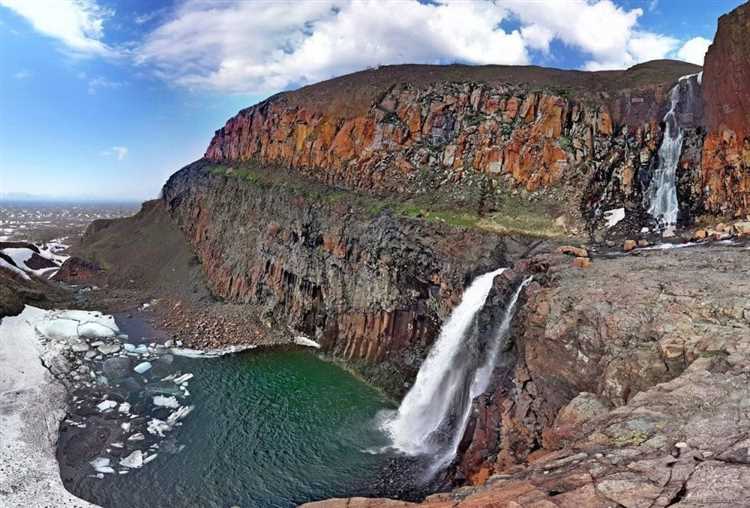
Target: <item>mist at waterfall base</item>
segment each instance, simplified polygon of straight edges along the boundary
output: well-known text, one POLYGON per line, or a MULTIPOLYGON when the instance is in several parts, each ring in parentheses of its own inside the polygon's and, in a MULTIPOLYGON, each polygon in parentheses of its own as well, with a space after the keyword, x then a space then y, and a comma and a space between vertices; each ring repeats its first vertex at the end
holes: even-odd
POLYGON ((678 219, 679 207, 677 192, 677 171, 682 151, 685 128, 692 124, 694 110, 699 101, 698 92, 701 82, 702 73, 681 77, 670 93, 670 107, 663 119, 665 127, 662 142, 658 150, 658 165, 652 177, 648 191, 649 206, 648 213, 656 220, 665 236, 672 236, 678 219))
POLYGON ((482 337, 478 328, 477 315, 484 305, 496 277, 508 269, 502 268, 477 277, 465 291, 461 301, 444 324, 439 336, 421 367, 414 384, 396 412, 380 415, 384 418, 383 427, 392 438, 394 448, 407 455, 425 458, 426 469, 423 480, 428 481, 453 461, 471 413, 472 401, 486 390, 501 347, 509 332, 515 306, 521 291, 532 278, 525 279, 516 289, 506 305, 502 319, 490 337, 482 337))

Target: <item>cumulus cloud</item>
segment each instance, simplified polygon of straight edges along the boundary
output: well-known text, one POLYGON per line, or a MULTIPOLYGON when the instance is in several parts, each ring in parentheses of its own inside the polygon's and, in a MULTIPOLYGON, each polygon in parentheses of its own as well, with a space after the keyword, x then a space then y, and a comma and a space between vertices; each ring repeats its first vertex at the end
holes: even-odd
POLYGON ((241 92, 277 90, 380 64, 452 62, 522 64, 530 62, 521 32, 497 28, 509 12, 495 3, 450 1, 426 4, 413 0, 380 0, 297 2, 213 2, 202 0, 189 0, 179 7, 172 18, 151 33, 137 52, 138 62, 155 66, 159 75, 179 85, 241 92))
POLYGON ((104 22, 114 14, 112 10, 104 8, 98 5, 95 0, 0 0, 0 6, 6 7, 27 20, 38 32, 55 39, 62 43, 67 50, 78 55, 91 55, 110 56, 114 54, 114 50, 102 41, 104 34, 104 22))
POLYGON ((548 52, 550 43, 555 39, 570 47, 577 49, 589 58, 582 66, 588 70, 622 69, 647 60, 665 58, 677 47, 679 41, 671 37, 642 30, 638 26, 638 18, 644 14, 642 9, 623 9, 610 0, 563 0, 544 2, 530 2, 526 0, 499 0, 500 4, 516 15, 523 25, 522 32, 528 46, 548 52))
POLYGON ((127 156, 128 152, 128 148, 123 146, 113 146, 109 149, 100 151, 100 155, 107 157, 112 156, 116 157, 118 161, 122 161, 127 156))
MULTIPOLYGON (((28 19, 37 31, 59 40, 68 50, 82 54, 126 56, 167 83, 193 89, 209 89, 221 92, 268 93, 383 64, 416 63, 529 64, 541 55, 554 57, 552 50, 561 44, 576 51, 582 57, 581 69, 594 70, 625 68, 647 60, 674 57, 700 64, 708 41, 697 36, 683 44, 672 36, 644 30, 638 23, 645 10, 621 7, 615 0, 435 0, 424 3, 418 0, 321 0, 311 1, 177 0, 173 6, 131 16, 131 22, 147 27, 141 39, 113 47, 104 42, 104 23, 115 14, 92 0, 0 0, 0 4, 28 19)), ((89 93, 123 85, 102 77, 89 80, 89 93)), ((646 6, 657 8, 655 0, 646 6)))
POLYGON ((438 0, 427 4, 412 0, 332 0, 312 2, 263 2, 188 0, 178 6, 167 20, 150 33, 135 53, 137 62, 153 67, 161 78, 181 86, 235 92, 261 92, 282 89, 381 64, 418 63, 525 64, 531 61, 530 51, 549 53, 554 39, 580 51, 586 58, 583 67, 590 70, 623 68, 651 59, 665 58, 676 50, 680 42, 672 37, 638 29, 638 18, 644 14, 642 9, 623 9, 610 0, 551 0, 547 2, 530 2, 526 0, 503 0, 468 2, 457 0, 438 0), (503 29, 503 22, 520 24, 519 29, 503 29))
POLYGON ((677 58, 698 65, 703 66, 705 55, 712 41, 702 37, 696 37, 689 40, 681 47, 677 53, 677 58))

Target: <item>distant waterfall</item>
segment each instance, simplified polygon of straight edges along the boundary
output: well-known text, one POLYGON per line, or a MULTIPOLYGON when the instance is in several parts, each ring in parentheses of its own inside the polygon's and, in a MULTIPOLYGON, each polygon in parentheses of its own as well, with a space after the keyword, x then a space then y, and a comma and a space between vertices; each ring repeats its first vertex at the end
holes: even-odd
POLYGON ((659 164, 654 173, 648 190, 649 204, 648 213, 656 219, 666 236, 672 235, 677 221, 679 209, 676 184, 676 174, 682 150, 684 129, 686 123, 691 123, 694 109, 698 96, 698 89, 700 85, 702 73, 681 77, 671 91, 670 96, 670 108, 664 117, 665 128, 662 142, 658 152, 658 158, 659 164))
POLYGON ((409 455, 430 455, 430 476, 448 465, 455 455, 469 419, 472 401, 486 390, 502 343, 510 328, 515 305, 522 289, 532 278, 526 279, 515 291, 505 310, 500 324, 484 348, 480 347, 481 339, 478 335, 476 316, 483 306, 491 289, 494 278, 504 272, 504 268, 477 277, 465 291, 461 302, 453 311, 441 330, 440 335, 418 373, 415 383, 402 402, 397 412, 383 425, 392 437, 394 447, 409 455))

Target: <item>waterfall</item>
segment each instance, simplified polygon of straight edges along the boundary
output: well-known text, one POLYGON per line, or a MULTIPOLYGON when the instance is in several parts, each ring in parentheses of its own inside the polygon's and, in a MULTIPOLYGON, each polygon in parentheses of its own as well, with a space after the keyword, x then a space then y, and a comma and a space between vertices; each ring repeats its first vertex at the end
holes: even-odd
POLYGON ((402 402, 397 412, 385 422, 384 427, 391 437, 395 448, 408 455, 430 455, 430 476, 447 466, 455 456, 470 416, 472 401, 486 390, 502 343, 510 328, 515 305, 522 289, 532 278, 526 279, 515 291, 505 309, 500 323, 484 347, 477 328, 476 316, 483 306, 491 289, 495 277, 507 270, 503 268, 477 277, 465 291, 462 300, 444 324, 438 337, 417 375, 415 383, 402 402))
POLYGON ((679 209, 676 184, 676 173, 682 151, 684 128, 693 121, 692 116, 697 100, 697 88, 701 85, 701 73, 681 77, 670 93, 670 107, 663 119, 665 125, 665 129, 662 142, 658 150, 658 166, 655 171, 648 189, 649 204, 648 213, 655 218, 663 230, 665 236, 672 236, 677 221, 679 209))

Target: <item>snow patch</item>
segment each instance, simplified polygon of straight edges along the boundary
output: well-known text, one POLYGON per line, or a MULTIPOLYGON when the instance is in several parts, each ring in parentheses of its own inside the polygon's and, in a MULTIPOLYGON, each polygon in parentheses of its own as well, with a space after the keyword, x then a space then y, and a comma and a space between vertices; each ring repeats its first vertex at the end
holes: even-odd
POLYGON ((301 346, 306 347, 310 347, 320 349, 321 345, 315 341, 304 336, 298 336, 294 338, 294 343, 301 346))
POLYGON ((625 218, 625 208, 618 208, 610 210, 604 212, 604 217, 607 223, 607 227, 608 229, 613 227, 625 218))

